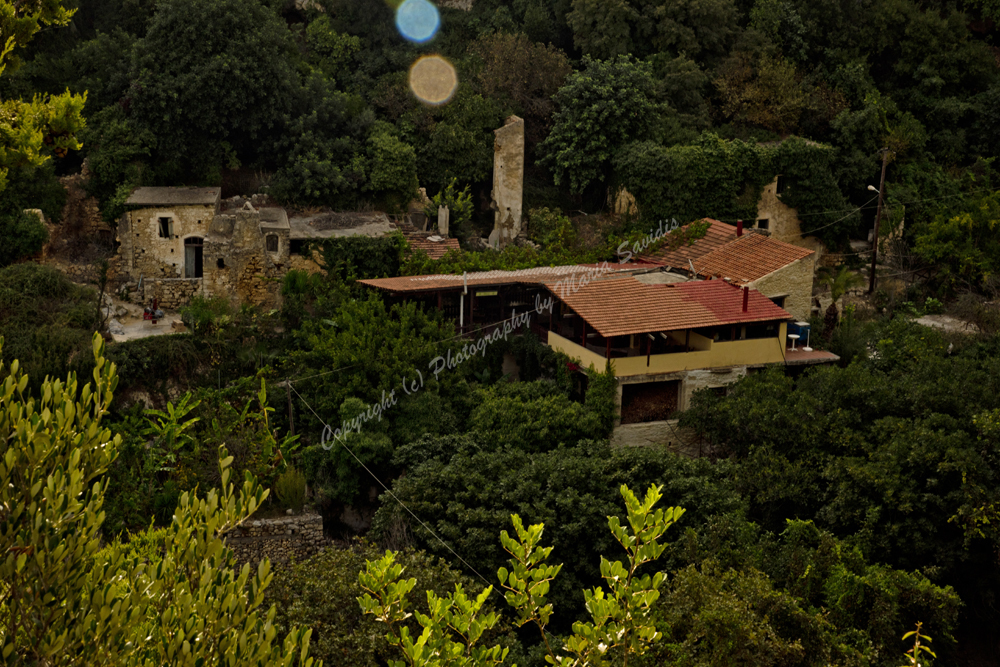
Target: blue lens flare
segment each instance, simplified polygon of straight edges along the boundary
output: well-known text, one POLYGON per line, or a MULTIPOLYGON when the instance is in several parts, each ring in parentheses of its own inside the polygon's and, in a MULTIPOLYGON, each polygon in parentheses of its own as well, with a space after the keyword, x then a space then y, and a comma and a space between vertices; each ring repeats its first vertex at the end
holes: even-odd
POLYGON ((440 26, 440 15, 436 7, 427 0, 405 0, 398 8, 396 12, 396 24, 401 34, 407 39, 416 43, 425 43, 434 37, 440 26))

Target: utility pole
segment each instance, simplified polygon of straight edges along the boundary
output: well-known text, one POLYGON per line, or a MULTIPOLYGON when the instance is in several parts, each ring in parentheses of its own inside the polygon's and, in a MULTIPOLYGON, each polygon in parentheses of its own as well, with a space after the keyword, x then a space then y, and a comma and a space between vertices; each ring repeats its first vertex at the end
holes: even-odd
POLYGON ((294 418, 291 394, 291 381, 286 379, 286 390, 288 405, 288 413, 290 425, 290 435, 295 436, 295 431, 294 418))
POLYGON ((889 152, 888 148, 882 148, 882 167, 880 184, 879 189, 879 198, 874 228, 872 256, 872 261, 868 293, 872 294, 875 286, 879 231, 879 224, 882 213, 884 194, 885 177, 889 152))

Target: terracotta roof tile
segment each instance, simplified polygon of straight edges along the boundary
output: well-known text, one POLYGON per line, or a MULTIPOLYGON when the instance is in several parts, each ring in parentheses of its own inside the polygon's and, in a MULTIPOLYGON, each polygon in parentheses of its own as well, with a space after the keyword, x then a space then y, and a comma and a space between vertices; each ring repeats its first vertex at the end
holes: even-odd
POLYGON ((449 250, 460 250, 458 239, 454 238, 447 238, 440 241, 432 241, 429 236, 418 232, 403 232, 411 248, 424 251, 431 259, 440 259, 444 257, 449 250))
POLYGON ((604 337, 612 336, 669 331, 729 324, 791 319, 791 315, 755 290, 749 290, 747 313, 742 310, 743 290, 720 280, 669 284, 644 284, 629 276, 609 278, 592 282, 577 289, 558 289, 551 283, 550 290, 604 337))
POLYGON ((742 284, 752 282, 796 261, 812 255, 813 251, 776 240, 760 234, 746 234, 701 257, 695 266, 697 272, 703 276, 729 278, 734 282, 742 284))
MULTIPOLYGON (((690 245, 683 245, 673 250, 664 249, 639 256, 638 259, 642 261, 684 269, 688 268, 689 260, 697 260, 703 256, 723 246, 736 238, 736 227, 710 218, 703 219, 710 223, 705 235, 690 245)), ((695 269, 699 269, 697 261, 695 261, 695 269)))

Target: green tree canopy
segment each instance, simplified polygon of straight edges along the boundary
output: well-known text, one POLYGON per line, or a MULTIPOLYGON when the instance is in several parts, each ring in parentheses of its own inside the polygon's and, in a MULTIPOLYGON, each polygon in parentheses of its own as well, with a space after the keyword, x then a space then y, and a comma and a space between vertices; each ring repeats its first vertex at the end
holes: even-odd
POLYGON ((136 44, 129 99, 130 117, 158 137, 153 160, 158 179, 171 185, 202 179, 224 166, 233 166, 257 157, 257 147, 267 133, 278 131, 298 78, 290 62, 291 43, 288 28, 272 9, 256 0, 164 0, 158 3, 146 36, 136 44))
POLYGON ((608 178, 611 161, 627 144, 640 138, 664 138, 667 108, 656 101, 651 65, 624 56, 605 61, 584 58, 584 70, 570 75, 553 98, 559 109, 555 114, 552 130, 540 147, 545 159, 541 161, 552 169, 556 184, 566 184, 573 193, 580 193, 593 183, 605 182, 608 178))

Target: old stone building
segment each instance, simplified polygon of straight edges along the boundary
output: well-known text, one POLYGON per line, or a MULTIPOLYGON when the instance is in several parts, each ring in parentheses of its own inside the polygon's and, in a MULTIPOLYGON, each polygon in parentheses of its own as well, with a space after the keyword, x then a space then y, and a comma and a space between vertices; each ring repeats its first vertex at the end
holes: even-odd
POLYGON ((194 296, 224 296, 236 302, 276 306, 280 295, 280 278, 287 272, 290 248, 290 228, 285 210, 278 208, 255 208, 248 202, 238 209, 222 209, 220 188, 166 187, 145 187, 136 189, 126 202, 128 209, 118 226, 119 268, 133 294, 144 304, 157 297, 162 308, 175 308, 185 304, 194 296))
POLYGON ((779 196, 783 192, 784 182, 782 176, 777 176, 772 182, 765 186, 758 204, 757 219, 753 227, 779 241, 810 250, 815 253, 817 264, 826 252, 826 246, 816 237, 802 235, 799 217, 796 209, 782 202, 779 196))

